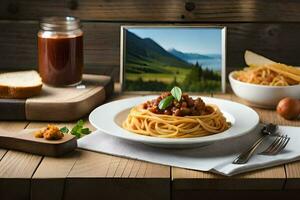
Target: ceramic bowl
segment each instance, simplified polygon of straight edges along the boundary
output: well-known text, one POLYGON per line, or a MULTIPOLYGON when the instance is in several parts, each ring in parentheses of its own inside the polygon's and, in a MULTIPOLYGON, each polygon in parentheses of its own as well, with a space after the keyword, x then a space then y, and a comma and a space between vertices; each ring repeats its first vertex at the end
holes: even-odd
POLYGON ((287 97, 291 97, 295 98, 300 99, 300 85, 286 86, 269 86, 253 84, 242 82, 238 80, 237 80, 233 77, 234 72, 229 73, 229 80, 233 91, 236 95, 237 96, 243 99, 250 105, 258 107, 267 108, 275 108, 279 101, 284 98, 287 97))

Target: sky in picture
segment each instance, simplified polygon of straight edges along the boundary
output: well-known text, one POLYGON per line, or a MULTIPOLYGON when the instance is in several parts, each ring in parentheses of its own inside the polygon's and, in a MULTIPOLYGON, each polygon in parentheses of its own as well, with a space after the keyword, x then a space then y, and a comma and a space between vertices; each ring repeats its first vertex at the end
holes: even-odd
POLYGON ((205 55, 206 54, 221 54, 221 28, 130 28, 130 31, 135 34, 142 38, 151 38, 165 49, 168 50, 174 48, 177 50, 187 53, 196 53, 205 55))

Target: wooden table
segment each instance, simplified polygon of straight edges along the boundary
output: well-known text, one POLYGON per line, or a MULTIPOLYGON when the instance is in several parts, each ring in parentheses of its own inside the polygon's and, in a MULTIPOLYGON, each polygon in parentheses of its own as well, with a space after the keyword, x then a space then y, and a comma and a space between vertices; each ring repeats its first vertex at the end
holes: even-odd
MULTIPOLYGON (((0 149, 0 200, 13 199, 31 199, 42 200, 53 199, 115 199, 119 198, 132 200, 139 199, 147 200, 153 199, 157 200, 170 199, 199 199, 204 196, 207 199, 218 199, 226 197, 235 198, 254 198, 266 196, 273 199, 279 199, 291 197, 299 197, 300 191, 300 162, 296 162, 288 164, 235 176, 230 178, 210 173, 183 169, 123 158, 87 151, 79 149, 61 158, 44 157, 10 150, 0 149)), ((28 128, 35 128, 44 127, 47 123, 23 121, 18 122, 0 122, 0 128, 13 132, 28 128)), ((259 113, 262 122, 272 122, 277 124, 299 126, 300 121, 287 121, 277 116, 275 112, 270 110, 254 109, 259 113)), ((239 102, 241 100, 230 94, 212 94, 213 97, 228 99, 239 102)), ((58 124, 58 125, 72 127, 75 123, 58 124)), ((123 98, 128 97, 123 95, 115 98, 123 98)), ((87 123, 90 128, 94 129, 92 126, 87 123)))

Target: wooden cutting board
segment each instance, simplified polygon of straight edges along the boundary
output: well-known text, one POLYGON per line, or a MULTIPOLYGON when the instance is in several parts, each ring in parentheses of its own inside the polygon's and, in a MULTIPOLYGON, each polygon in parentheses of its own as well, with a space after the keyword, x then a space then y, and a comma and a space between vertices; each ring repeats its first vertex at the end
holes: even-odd
POLYGON ((26 99, 0 99, 0 120, 22 120, 45 121, 69 121, 76 120, 86 115, 99 105, 101 105, 113 92, 114 85, 111 77, 99 75, 87 75, 83 75, 83 80, 81 84, 76 87, 65 87, 57 88, 44 85, 43 86, 41 94, 38 96, 26 99))
POLYGON ((63 155, 77 148, 77 138, 70 134, 64 134, 64 137, 58 140, 47 140, 43 138, 36 138, 34 134, 38 129, 25 129, 18 133, 11 133, 0 130, 0 148, 17 150, 20 151, 45 156, 49 156, 58 157, 63 155))

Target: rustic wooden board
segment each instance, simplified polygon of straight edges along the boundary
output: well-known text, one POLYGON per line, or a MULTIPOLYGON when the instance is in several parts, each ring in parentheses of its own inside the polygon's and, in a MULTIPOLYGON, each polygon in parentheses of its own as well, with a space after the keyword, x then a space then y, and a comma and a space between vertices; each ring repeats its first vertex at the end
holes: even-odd
POLYGON ((77 138, 71 134, 67 134, 59 140, 47 140, 43 138, 39 138, 35 137, 36 129, 26 129, 16 133, 0 131, 0 147, 6 149, 24 152, 37 155, 46 156, 59 157, 73 151, 77 148, 77 138))
POLYGON ((117 199, 126 197, 126 199, 156 199, 161 200, 170 198, 170 167, 134 160, 122 158, 86 151, 81 151, 80 157, 76 162, 69 174, 66 181, 64 197, 67 199, 81 199, 85 198, 94 199, 98 199, 102 198, 107 199, 117 199))
POLYGON ((300 161, 296 161, 298 162, 295 162, 288 164, 285 165, 287 180, 285 185, 285 189, 288 190, 298 190, 299 192, 300 186, 300 161))
POLYGON ((284 165, 276 167, 255 171, 246 173, 241 175, 237 175, 232 177, 226 177, 207 172, 203 172, 183 169, 177 168, 172 168, 173 190, 186 190, 186 192, 193 190, 280 190, 284 187, 286 176, 285 177, 284 165))
MULTIPOLYGON (((247 48, 268 57, 274 60, 293 65, 299 65, 299 61, 298 57, 299 51, 300 41, 298 37, 300 33, 300 23, 285 23, 281 24, 275 23, 228 23, 213 23, 209 25, 224 25, 228 27, 227 44, 227 72, 231 71, 235 69, 244 67, 243 53, 247 48)), ((85 33, 84 39, 85 69, 86 72, 101 74, 112 75, 116 81, 119 79, 120 49, 120 24, 133 24, 133 23, 91 22, 83 22, 83 29, 85 33)), ((24 68, 28 69, 31 68, 35 69, 37 65, 37 53, 36 34, 38 30, 38 21, 0 21, 0 69, 4 69, 8 70, 24 68)), ((143 24, 141 23, 134 23, 135 24, 143 24)))
MULTIPOLYGON (((61 158, 53 158, 45 157, 37 169, 33 177, 31 195, 32 199, 61 199, 63 194, 65 199, 80 199, 84 198, 95 199, 104 198, 123 197, 135 199, 135 198, 154 199, 168 199, 170 188, 170 167, 116 157, 82 150, 78 150, 61 158)), ((46 123, 31 123, 27 128, 39 128, 47 125, 46 123)), ((74 125, 71 123, 67 124, 55 124, 61 126, 66 126, 70 128, 74 125)), ((93 130, 95 129, 87 122, 87 126, 93 130)))
POLYGON ((8 151, 2 159, 0 163, 0 194, 4 194, 1 199, 7 200, 5 199, 28 199, 30 192, 30 180, 36 168, 43 157, 30 154, 20 152, 12 151, 8 151))
MULTIPOLYGON (((13 151, 8 151, 3 157, 0 162, 0 188, 1 200, 22 199, 28 199, 30 196, 30 184, 31 178, 36 168, 41 160, 41 157, 25 153, 13 151)), ((13 133, 17 132, 25 128, 28 123, 26 122, 0 122, 0 128, 13 133)))
POLYGON ((245 0, 241 1, 229 0, 216 0, 212 2, 204 0, 191 1, 177 0, 167 1, 169 0, 152 0, 151 3, 146 0, 116 0, 112 1, 100 0, 88 0, 84 1, 72 0, 65 1, 51 0, 38 1, 34 0, 29 1, 23 0, 13 1, 15 0, 2 0, 0 4, 0 19, 39 19, 45 16, 52 16, 54 12, 59 16, 74 15, 86 20, 119 21, 177 21, 181 22, 192 21, 234 21, 252 22, 289 21, 300 21, 300 15, 298 11, 300 8, 299 2, 294 0, 284 1, 275 1, 245 0))
MULTIPOLYGON (((25 199, 31 197, 31 199, 78 199, 87 198, 91 199, 108 198, 118 198, 133 199, 137 198, 150 199, 198 199, 201 197, 211 199, 218 199, 226 197, 239 197, 242 195, 255 198, 262 197, 272 197, 272 199, 293 198, 299 195, 299 191, 294 189, 299 189, 299 162, 292 163, 285 166, 280 166, 252 172, 236 176, 230 178, 210 173, 176 168, 172 168, 165 166, 159 165, 92 152, 82 150, 78 150, 61 158, 37 157, 19 152, 9 151, 5 154, 0 162, 0 194, 6 199, 25 199)), ((0 127, 8 131, 17 131, 25 127, 27 123, 23 122, 0 122, 0 127)), ((280 122, 281 118, 277 118, 274 112, 268 112, 264 116, 264 110, 259 110, 262 119, 272 119, 280 122)), ((30 124, 25 128, 39 128, 47 126, 47 122, 35 122, 30 124)), ((213 97, 238 100, 233 96, 225 94, 214 94, 213 97)), ((54 124, 71 128, 75 122, 54 124)), ((132 94, 119 96, 113 99, 132 97, 132 94)), ((86 125, 92 129, 94 128, 88 123, 86 125)), ((281 124, 289 123, 282 120, 281 124)), ((294 120, 291 124, 296 125, 294 120)))
POLYGON ((298 199, 300 192, 296 190, 292 191, 276 190, 251 191, 245 190, 192 190, 187 193, 187 191, 185 190, 177 190, 172 193, 173 200, 185 200, 187 199, 192 200, 207 199, 211 200, 230 199, 263 199, 281 200, 284 199, 298 199))
MULTIPOLYGON (((58 199, 63 199, 63 194, 64 190, 65 180, 71 169, 80 155, 78 151, 76 151, 68 154, 61 158, 45 157, 43 159, 32 178, 31 185, 31 200, 38 200, 43 199, 47 200, 58 199)), ((27 128, 41 128, 47 126, 48 123, 44 122, 36 122, 28 124, 27 128)), ((67 126, 70 130, 74 125, 74 123, 53 123, 60 127, 67 126)), ((95 129, 88 123, 84 125, 88 127, 92 130, 95 129)))
POLYGON ((0 99, 0 109, 1 111, 0 116, 0 120, 26 120, 25 107, 25 100, 21 99, 0 99))
POLYGON ((24 101, 20 100, 21 101, 12 100, 0 101, 0 107, 9 107, 10 109, 1 110, 0 115, 0 119, 12 119, 13 115, 15 120, 23 119, 24 115, 27 120, 46 121, 46 120, 59 121, 69 121, 78 119, 89 113, 93 109, 105 101, 113 92, 113 83, 110 77, 106 76, 92 75, 84 75, 83 80, 80 86, 85 88, 70 87, 56 88, 44 85, 41 94, 35 97, 29 98, 24 101), (20 112, 20 107, 25 107, 24 113, 20 112))
MULTIPOLYGON (((19 131, 23 129, 28 125, 28 122, 12 122, 4 121, 0 121, 0 130, 1 130, 14 133, 19 131)), ((7 152, 8 151, 4 149, 0 149, 0 161, 7 152)))

